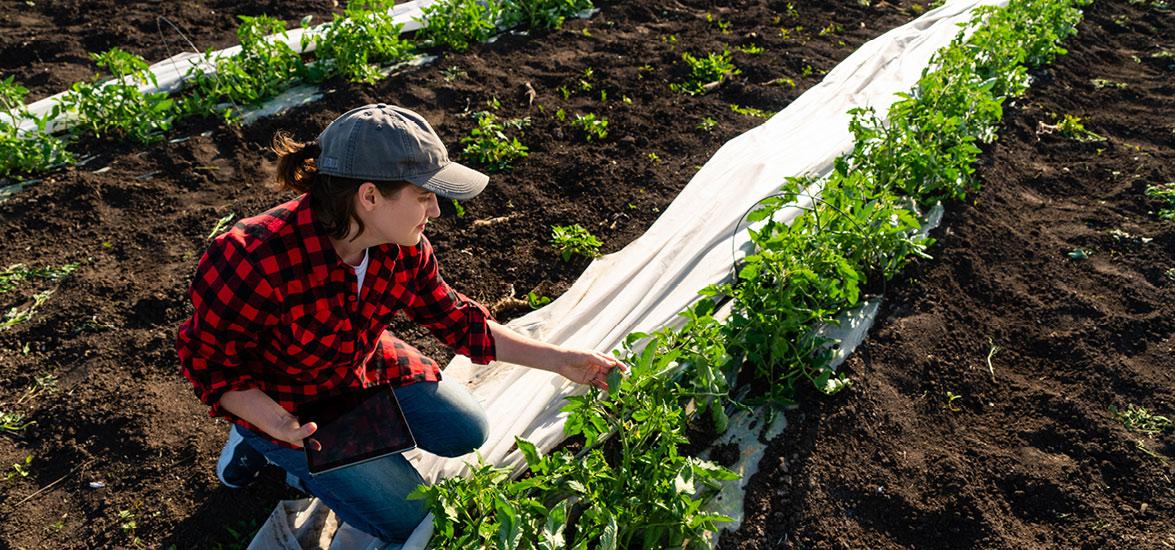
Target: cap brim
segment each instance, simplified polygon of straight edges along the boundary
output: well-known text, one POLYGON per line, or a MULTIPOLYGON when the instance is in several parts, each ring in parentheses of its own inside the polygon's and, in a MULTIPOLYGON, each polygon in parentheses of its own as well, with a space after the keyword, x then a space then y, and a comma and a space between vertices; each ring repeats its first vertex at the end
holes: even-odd
POLYGON ((472 198, 481 193, 489 182, 489 176, 456 162, 451 162, 430 176, 416 179, 412 183, 445 198, 464 200, 472 198))

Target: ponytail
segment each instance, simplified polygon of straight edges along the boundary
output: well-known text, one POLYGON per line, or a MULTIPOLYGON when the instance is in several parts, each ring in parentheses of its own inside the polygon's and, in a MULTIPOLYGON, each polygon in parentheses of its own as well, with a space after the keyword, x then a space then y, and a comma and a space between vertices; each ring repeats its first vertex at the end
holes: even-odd
POLYGON ((321 154, 321 148, 317 140, 304 143, 296 141, 286 131, 279 131, 274 135, 272 148, 278 157, 275 179, 275 185, 279 191, 291 191, 308 194, 312 208, 326 232, 333 238, 342 239, 351 234, 351 221, 355 222, 357 230, 351 238, 353 240, 366 229, 363 222, 355 213, 353 198, 359 187, 366 181, 372 181, 384 197, 393 198, 404 188, 413 185, 406 181, 379 181, 348 178, 319 174, 314 160, 321 154))
POLYGON ((317 174, 315 160, 322 150, 316 140, 305 143, 296 141, 287 133, 281 130, 275 134, 273 141, 273 150, 278 156, 277 170, 275 176, 275 182, 281 191, 289 190, 304 193, 310 193, 317 174))

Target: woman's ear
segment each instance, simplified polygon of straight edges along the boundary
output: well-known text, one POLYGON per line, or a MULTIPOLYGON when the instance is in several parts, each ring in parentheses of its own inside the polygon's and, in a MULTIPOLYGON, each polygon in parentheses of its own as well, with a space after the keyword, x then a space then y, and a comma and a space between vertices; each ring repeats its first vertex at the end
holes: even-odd
POLYGON ((373 182, 366 181, 361 184, 356 193, 356 198, 360 207, 369 212, 373 210, 378 204, 378 200, 381 196, 378 188, 373 182))

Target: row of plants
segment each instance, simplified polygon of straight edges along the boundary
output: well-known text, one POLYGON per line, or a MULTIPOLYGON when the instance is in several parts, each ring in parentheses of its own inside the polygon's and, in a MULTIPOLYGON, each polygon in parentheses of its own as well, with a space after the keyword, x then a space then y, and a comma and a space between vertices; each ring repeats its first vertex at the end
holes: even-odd
MULTIPOLYGON (((286 35, 286 22, 268 16, 242 17, 236 33, 242 50, 234 56, 221 56, 209 51, 190 68, 178 93, 143 93, 140 88, 158 85, 146 60, 116 47, 90 57, 105 76, 75 83, 43 117, 30 114, 24 103, 28 91, 11 77, 0 81, 0 132, 0 178, 41 173, 75 161, 67 147, 83 135, 131 139, 142 144, 158 141, 180 119, 209 116, 233 120, 243 108, 259 104, 300 83, 316 84, 338 75, 354 82, 375 82, 387 73, 380 67, 406 61, 427 48, 444 47, 461 50, 510 28, 549 29, 560 27, 565 19, 593 7, 592 0, 443 0, 424 8, 424 28, 411 36, 401 36, 402 26, 389 15, 395 0, 354 0, 321 31, 302 35, 302 51, 313 43, 314 55, 300 53, 283 41, 269 40, 269 35, 286 35), (77 121, 64 136, 46 131, 65 115, 77 121), (25 132, 18 130, 20 120, 33 120, 36 130, 25 132)), ((304 18, 301 26, 310 25, 310 18, 304 18)))
POLYGON ((749 216, 756 253, 746 258, 731 281, 702 289, 699 300, 682 312, 683 327, 630 335, 618 354, 631 374, 612 373, 607 391, 591 389, 586 395, 567 398, 565 433, 583 442, 543 455, 526 439, 515 439, 530 472, 516 481, 507 470, 478 463, 467 477, 448 479, 416 491, 435 516, 435 548, 661 548, 705 545, 705 535, 730 519, 704 509, 718 483, 737 476, 716 464, 683 454, 688 425, 727 429, 729 411, 759 405, 779 406, 792 403, 798 386, 809 383, 828 395, 843 390, 851 381, 829 367, 834 342, 820 335, 819 328, 835 323, 837 314, 861 304, 865 291, 896 275, 911 259, 924 258, 931 239, 919 234, 921 210, 944 199, 962 199, 978 186, 972 175, 980 144, 995 141, 1004 102, 1023 93, 1029 84, 1028 68, 1043 65, 1065 51, 1059 43, 1075 32, 1085 0, 1012 0, 1006 8, 982 7, 975 10, 969 38, 962 32, 934 57, 911 92, 892 105, 885 121, 869 108, 851 111, 855 150, 837 159, 830 175, 823 182, 811 177, 789 178, 779 193, 763 201, 749 216), (775 219, 783 208, 798 204, 812 204, 790 224, 775 219), (721 303, 730 305, 729 316, 715 315, 721 303))

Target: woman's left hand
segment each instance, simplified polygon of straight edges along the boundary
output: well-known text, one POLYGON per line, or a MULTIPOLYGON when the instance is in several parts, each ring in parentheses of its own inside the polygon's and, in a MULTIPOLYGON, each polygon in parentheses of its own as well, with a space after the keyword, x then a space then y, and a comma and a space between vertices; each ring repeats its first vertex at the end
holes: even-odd
POLYGON ((627 373, 627 367, 621 362, 615 358, 601 353, 586 350, 566 349, 563 354, 561 364, 555 371, 571 381, 582 384, 588 384, 604 390, 608 389, 608 376, 613 369, 620 369, 622 373, 627 373))

